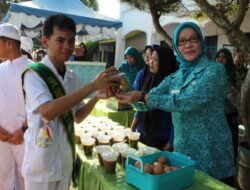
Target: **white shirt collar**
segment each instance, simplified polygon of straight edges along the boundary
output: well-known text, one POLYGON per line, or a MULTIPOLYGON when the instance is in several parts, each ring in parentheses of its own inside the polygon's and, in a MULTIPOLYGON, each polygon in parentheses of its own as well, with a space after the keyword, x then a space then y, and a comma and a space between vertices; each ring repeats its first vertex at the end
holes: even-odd
POLYGON ((23 55, 19 57, 11 61, 12 60, 7 60, 7 63, 17 64, 16 63, 18 64, 23 63, 27 64, 28 60, 27 62, 28 58, 26 55, 23 55))
MULTIPOLYGON (((54 65, 51 61, 47 55, 46 55, 43 60, 43 64, 44 64, 48 67, 55 73, 58 78, 59 76, 61 80, 62 79, 61 74, 60 76, 54 65)), ((71 79, 73 78, 73 74, 71 70, 69 70, 66 66, 66 72, 64 78, 64 80, 71 79)))

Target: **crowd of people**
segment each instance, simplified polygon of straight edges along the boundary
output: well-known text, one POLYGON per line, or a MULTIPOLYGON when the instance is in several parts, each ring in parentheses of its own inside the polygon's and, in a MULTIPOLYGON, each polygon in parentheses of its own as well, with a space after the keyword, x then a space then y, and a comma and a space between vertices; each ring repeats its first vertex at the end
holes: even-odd
MULTIPOLYGON (((18 30, 11 24, 0 24, 0 57, 3 61, 0 65, 0 149, 2 153, 0 157, 0 189, 13 190, 49 190, 54 189, 69 190, 71 180, 76 181, 74 122, 78 123, 85 119, 95 106, 99 99, 106 99, 113 96, 120 102, 133 105, 136 111, 131 126, 131 130, 141 132, 141 142, 149 146, 155 147, 163 151, 176 151, 191 157, 196 163, 196 168, 215 178, 233 186, 238 148, 238 125, 240 121, 239 110, 239 89, 237 85, 237 66, 235 66, 232 54, 226 49, 219 50, 213 60, 209 60, 206 55, 206 45, 199 26, 191 22, 184 22, 176 27, 173 37, 173 49, 167 46, 151 45, 145 47, 144 58, 135 47, 128 47, 124 54, 124 58, 118 69, 111 67, 100 73, 88 84, 82 87, 80 85, 79 77, 72 71, 67 68, 65 62, 69 60, 74 51, 75 45, 76 25, 72 19, 63 15, 55 15, 47 18, 43 27, 42 43, 46 50, 46 54, 39 64, 32 62, 32 40, 26 37, 21 37, 18 30), (92 94, 90 100, 84 105, 83 100, 92 94)), ((78 60, 86 59, 86 44, 79 44, 83 54, 73 59, 78 60)))

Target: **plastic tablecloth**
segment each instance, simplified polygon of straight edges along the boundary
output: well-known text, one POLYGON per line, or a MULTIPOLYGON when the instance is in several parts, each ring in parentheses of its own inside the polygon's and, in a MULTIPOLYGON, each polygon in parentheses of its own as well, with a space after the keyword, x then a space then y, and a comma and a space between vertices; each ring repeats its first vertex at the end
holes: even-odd
POLYGON ((106 107, 106 101, 104 100, 99 100, 97 104, 95 106, 91 113, 91 115, 98 116, 105 116, 111 119, 116 122, 120 123, 121 125, 126 127, 130 127, 130 125, 134 117, 135 110, 132 110, 116 111, 106 107))
MULTIPOLYGON (((96 155, 90 156, 85 156, 84 152, 80 145, 76 145, 76 150, 81 163, 80 169, 79 178, 78 190, 134 190, 138 189, 130 185, 125 182, 125 171, 121 165, 117 164, 116 170, 116 174, 110 174, 106 173, 101 166, 100 166, 96 155)), ((233 188, 213 178, 196 169, 195 174, 194 184, 184 190, 232 190, 233 188)))

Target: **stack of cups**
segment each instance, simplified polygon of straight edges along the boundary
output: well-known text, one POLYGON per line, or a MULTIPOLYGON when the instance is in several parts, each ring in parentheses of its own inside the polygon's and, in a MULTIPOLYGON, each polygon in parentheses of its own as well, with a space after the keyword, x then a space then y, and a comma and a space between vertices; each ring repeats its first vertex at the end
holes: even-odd
POLYGON ((129 146, 136 149, 138 148, 138 143, 140 135, 140 133, 136 132, 132 132, 128 133, 129 142, 129 146))
POLYGON ((116 167, 116 163, 118 158, 118 154, 117 152, 113 152, 109 151, 107 152, 103 152, 101 155, 103 160, 103 164, 105 172, 110 173, 115 173, 116 167))
POLYGON ((81 138, 81 143, 83 147, 85 155, 92 155, 93 146, 95 145, 95 139, 90 137, 88 138, 81 138))

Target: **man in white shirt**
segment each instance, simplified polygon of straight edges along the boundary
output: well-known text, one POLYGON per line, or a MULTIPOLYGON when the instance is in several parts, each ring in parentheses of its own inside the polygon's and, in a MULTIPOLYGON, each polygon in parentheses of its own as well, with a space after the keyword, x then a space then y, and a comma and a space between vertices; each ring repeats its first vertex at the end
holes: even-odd
POLYGON ((25 105, 22 88, 22 83, 21 76, 24 70, 27 69, 28 61, 27 56, 22 56, 20 48, 20 36, 18 30, 13 25, 7 24, 0 24, 0 57, 7 61, 0 64, 0 134, 0 153, 1 151, 0 160, 0 190, 25 190, 24 185, 24 181, 21 172, 24 151, 23 134, 27 127, 26 118, 25 105))
POLYGON ((74 21, 69 17, 62 15, 55 15, 47 18, 44 24, 42 42, 48 51, 47 55, 41 64, 36 64, 36 67, 49 68, 45 73, 48 77, 44 77, 34 70, 26 72, 24 78, 24 90, 26 94, 26 106, 28 122, 29 127, 25 134, 25 153, 23 167, 23 173, 25 180, 25 184, 26 190, 69 190, 70 182, 73 166, 73 157, 71 153, 72 149, 69 139, 68 133, 64 129, 63 123, 61 119, 62 114, 67 113, 72 110, 75 122, 81 122, 91 111, 99 98, 106 98, 108 94, 99 92, 90 99, 86 105, 82 105, 82 100, 88 96, 93 92, 100 89, 105 89, 118 79, 108 77, 118 73, 115 69, 111 68, 101 73, 92 81, 84 87, 80 87, 79 79, 76 74, 67 68, 65 63, 70 57, 74 50, 76 29, 74 21), (54 98, 53 94, 54 88, 50 88, 45 79, 54 77, 63 87, 67 95, 65 95, 54 98), (49 75, 49 69, 53 74, 49 75))

